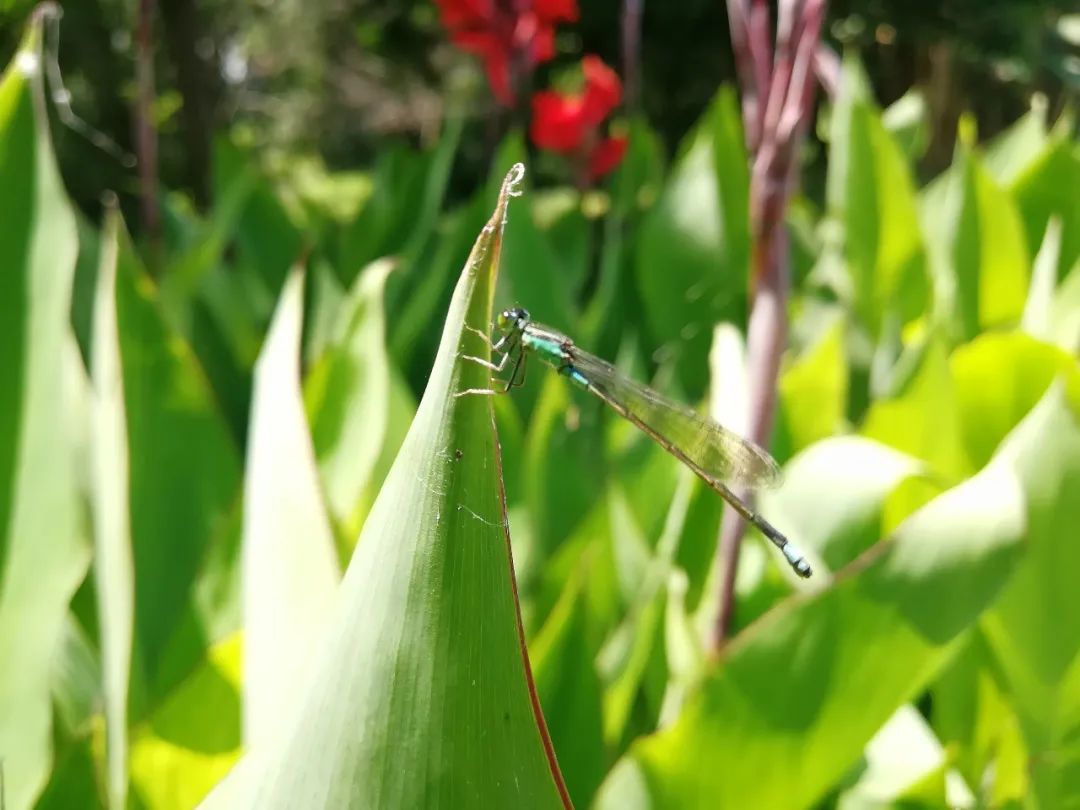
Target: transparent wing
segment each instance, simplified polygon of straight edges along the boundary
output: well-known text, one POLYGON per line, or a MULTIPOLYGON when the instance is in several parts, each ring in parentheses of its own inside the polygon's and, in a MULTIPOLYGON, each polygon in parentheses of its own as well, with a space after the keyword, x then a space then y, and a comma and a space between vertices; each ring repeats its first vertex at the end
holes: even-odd
POLYGON ((574 365, 604 399, 620 403, 631 414, 680 450, 706 473, 718 479, 755 488, 776 486, 782 477, 779 467, 769 454, 758 446, 687 407, 666 398, 650 388, 627 377, 610 364, 574 346, 571 351, 574 365))

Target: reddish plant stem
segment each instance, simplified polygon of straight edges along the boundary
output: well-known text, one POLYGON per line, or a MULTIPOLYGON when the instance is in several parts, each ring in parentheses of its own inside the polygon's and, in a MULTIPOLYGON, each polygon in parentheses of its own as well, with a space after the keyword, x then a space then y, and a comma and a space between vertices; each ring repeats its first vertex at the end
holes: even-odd
POLYGON ((814 69, 818 82, 830 100, 834 99, 838 93, 840 81, 840 60, 836 53, 826 45, 821 45, 815 53, 814 64, 814 69))
POLYGON ((744 0, 726 0, 731 36, 732 51, 741 92, 742 112, 748 148, 751 152, 755 152, 760 135, 760 128, 757 124, 760 102, 757 92, 758 86, 755 80, 754 63, 750 48, 750 27, 748 10, 744 0))
POLYGON ((627 108, 635 113, 639 110, 640 100, 641 31, 644 0, 624 0, 621 25, 624 95, 627 108))
MULTIPOLYGON (((776 229, 768 241, 762 240, 754 244, 753 273, 766 280, 755 297, 748 325, 748 362, 750 410, 749 437, 759 444, 765 444, 772 429, 776 402, 776 381, 787 334, 787 281, 786 264, 787 240, 783 229, 776 229)), ((726 509, 721 528, 719 550, 720 599, 712 644, 714 651, 718 650, 729 636, 734 615, 735 583, 742 537, 745 531, 745 523, 733 509, 726 509)), ((744 500, 750 498, 750 490, 742 489, 736 493, 744 500)))
POLYGON ((140 206, 143 227, 148 243, 151 269, 156 270, 159 264, 157 260, 160 246, 160 214, 158 204, 158 180, 157 135, 152 118, 152 107, 155 90, 152 33, 152 22, 154 11, 154 0, 138 0, 135 44, 136 52, 135 59, 137 90, 135 112, 136 146, 140 194, 140 206))
MULTIPOLYGON (((798 151, 812 113, 816 55, 826 0, 780 0, 774 53, 770 45, 768 31, 755 22, 755 10, 764 3, 754 0, 755 7, 747 9, 748 0, 727 0, 737 69, 744 95, 743 112, 747 143, 751 158, 750 218, 751 236, 751 309, 748 328, 748 363, 750 414, 749 439, 766 446, 772 430, 776 406, 776 388, 782 354, 787 338, 787 306, 789 282, 789 252, 783 217, 797 176, 798 151), (763 54, 767 54, 768 70, 759 64, 763 54)), ((734 594, 739 556, 745 523, 733 509, 725 512, 721 528, 717 559, 720 591, 712 641, 713 650, 718 650, 730 635, 734 612, 734 594)), ((751 494, 745 490, 737 493, 746 500, 751 494)))
POLYGON ((748 129, 751 125, 756 133, 753 145, 749 147, 751 154, 755 153, 764 134, 763 127, 768 98, 767 94, 774 70, 773 61, 774 47, 771 34, 771 12, 767 0, 753 0, 749 13, 751 68, 753 72, 753 83, 757 88, 758 102, 755 121, 743 123, 748 129))

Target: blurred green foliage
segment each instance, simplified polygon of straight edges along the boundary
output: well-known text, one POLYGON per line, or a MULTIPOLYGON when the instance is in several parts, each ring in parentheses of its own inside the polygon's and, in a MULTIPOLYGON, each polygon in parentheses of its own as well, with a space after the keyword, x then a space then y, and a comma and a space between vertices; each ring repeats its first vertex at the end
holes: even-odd
MULTIPOLYGON (((296 180, 326 164, 340 171, 382 160, 390 144, 431 147, 446 111, 466 111, 471 121, 455 162, 451 196, 457 201, 469 196, 488 169, 490 156, 502 133, 525 116, 521 110, 503 114, 481 93, 483 80, 472 59, 449 46, 433 0, 351 0, 336 2, 277 0, 270 4, 237 3, 232 0, 162 0, 153 4, 153 58, 157 92, 153 115, 160 135, 159 167, 164 186, 187 191, 203 206, 215 197, 213 143, 224 130, 259 150, 260 158, 296 180)), ((919 175, 936 174, 950 161, 958 116, 971 111, 988 137, 1002 131, 1024 112, 1033 91, 1047 95, 1055 115, 1080 86, 1075 9, 1070 0, 959 0, 914 6, 897 0, 833 0, 824 33, 832 48, 857 50, 867 65, 877 97, 890 104, 915 87, 926 107, 919 175)), ((734 78, 725 5, 713 0, 684 0, 677 4, 644 2, 638 92, 629 105, 649 121, 670 155, 713 98, 719 84, 734 78)), ((134 154, 131 104, 135 96, 137 6, 120 0, 82 0, 65 4, 57 55, 75 113, 134 154)), ((138 187, 129 169, 65 126, 54 131, 61 167, 71 196, 82 210, 95 212, 102 189, 114 189, 135 231, 138 187)), ((599 54, 622 74, 622 3, 581 0, 579 23, 559 30, 557 56, 535 79, 538 88, 586 52, 599 54)), ((0 57, 12 54, 34 0, 6 0, 0 4, 0 57)), ((806 179, 816 187, 826 166, 819 149, 806 179)))
POLYGON ((45 115, 34 26, 0 83, 0 750, 7 808, 191 807, 212 791, 217 806, 510 806, 559 806, 516 637, 522 624, 535 686, 569 795, 578 807, 1072 807, 1080 794, 1080 363, 1080 149, 1068 114, 1052 122, 1040 103, 984 147, 963 126, 950 167, 922 185, 911 145, 925 120, 907 101, 882 112, 854 59, 820 127, 830 149, 821 200, 808 193, 789 212, 794 281, 774 443, 787 483, 760 497, 761 510, 814 558, 815 579, 798 583, 764 542, 745 545, 737 585, 736 637, 717 657, 706 646, 717 600, 713 555, 724 502, 628 425, 539 368, 512 398, 454 397, 456 390, 486 385, 487 371, 458 357, 481 353, 492 308, 518 302, 630 372, 739 426, 744 395, 748 184, 736 96, 721 87, 666 166, 661 137, 643 115, 632 118, 629 155, 604 189, 528 188, 521 199, 497 198, 507 167, 528 155, 514 131, 488 152, 488 182, 459 194, 454 171, 477 150, 462 120, 447 118, 434 149, 386 148, 363 170, 335 173, 309 162, 284 166, 225 135, 213 147, 212 206, 201 211, 181 192, 164 196, 163 267, 152 278, 115 205, 90 218, 76 213, 60 181, 45 115))

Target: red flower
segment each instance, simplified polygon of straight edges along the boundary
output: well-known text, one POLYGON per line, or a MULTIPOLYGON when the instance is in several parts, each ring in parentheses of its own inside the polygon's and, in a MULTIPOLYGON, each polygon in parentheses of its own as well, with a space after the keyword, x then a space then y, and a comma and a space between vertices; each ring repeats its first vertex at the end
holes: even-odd
POLYGON ((577 21, 578 11, 576 0, 435 0, 441 11, 443 24, 449 31, 453 42, 464 51, 478 55, 482 59, 494 94, 499 101, 508 106, 514 103, 510 66, 515 65, 518 70, 529 70, 554 56, 554 29, 556 23, 577 21))
POLYGON ((610 172, 621 160, 628 144, 625 137, 601 137, 600 126, 621 101, 622 88, 618 76, 596 56, 585 56, 582 62, 584 86, 580 94, 566 95, 550 90, 536 93, 533 98, 533 117, 530 132, 532 140, 537 146, 572 157, 583 167, 590 181, 610 172))

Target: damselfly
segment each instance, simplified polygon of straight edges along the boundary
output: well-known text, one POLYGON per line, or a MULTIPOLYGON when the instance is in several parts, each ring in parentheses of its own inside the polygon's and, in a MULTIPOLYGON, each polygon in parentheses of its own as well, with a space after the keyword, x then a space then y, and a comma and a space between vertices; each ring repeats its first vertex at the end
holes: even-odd
POLYGON ((741 499, 728 484, 757 488, 775 485, 781 476, 778 466, 767 452, 729 430, 620 373, 614 366, 579 348, 566 336, 551 328, 533 322, 525 309, 513 308, 500 313, 495 324, 500 337, 490 346, 500 358, 496 363, 475 357, 466 357, 500 373, 511 363, 510 379, 503 381, 503 389, 469 389, 459 394, 502 394, 523 383, 528 355, 534 354, 580 387, 595 395, 688 467, 750 523, 779 548, 795 572, 802 577, 811 576, 811 566, 787 538, 741 499))

